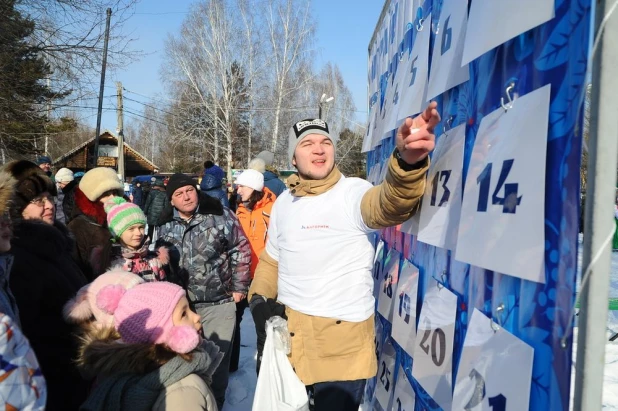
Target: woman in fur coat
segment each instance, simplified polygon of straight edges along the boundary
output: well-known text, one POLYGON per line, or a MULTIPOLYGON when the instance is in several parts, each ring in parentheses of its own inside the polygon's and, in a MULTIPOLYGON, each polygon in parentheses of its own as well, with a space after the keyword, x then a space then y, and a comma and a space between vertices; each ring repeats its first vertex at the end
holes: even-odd
POLYGON ((55 221, 55 206, 53 196, 56 192, 55 184, 32 162, 22 160, 7 164, 4 169, 16 180, 15 192, 10 207, 10 215, 13 226, 13 237, 11 241, 11 252, 14 258, 9 284, 16 301, 23 332, 28 339, 37 357, 47 384, 47 410, 76 410, 86 397, 89 383, 82 378, 73 361, 77 353, 77 342, 74 336, 75 328, 64 321, 62 313, 63 307, 87 281, 77 264, 73 261, 74 240, 64 225, 55 221))

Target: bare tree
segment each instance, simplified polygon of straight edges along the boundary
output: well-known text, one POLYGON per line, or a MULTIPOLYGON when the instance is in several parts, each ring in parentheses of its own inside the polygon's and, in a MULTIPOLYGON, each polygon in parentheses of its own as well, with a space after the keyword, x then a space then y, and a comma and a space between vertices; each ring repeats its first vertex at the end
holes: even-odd
POLYGON ((270 42, 269 56, 273 73, 272 83, 273 87, 274 118, 272 123, 271 150, 276 153, 279 141, 287 141, 280 128, 287 132, 286 127, 280 127, 283 110, 290 97, 299 92, 307 85, 306 81, 311 78, 297 76, 296 81, 289 81, 295 76, 295 71, 311 64, 311 47, 315 31, 315 26, 310 18, 310 3, 306 0, 268 0, 266 20, 270 42))
POLYGON ((133 14, 136 0, 17 0, 18 9, 29 16, 35 23, 35 29, 30 40, 34 47, 39 48, 41 56, 50 68, 51 74, 47 80, 47 85, 58 93, 42 105, 42 109, 47 111, 48 118, 59 116, 63 109, 79 106, 94 106, 98 95, 98 82, 100 74, 105 33, 106 9, 110 8, 112 12, 108 53, 108 70, 113 70, 139 58, 141 53, 130 49, 131 37, 123 31, 127 21, 133 14))

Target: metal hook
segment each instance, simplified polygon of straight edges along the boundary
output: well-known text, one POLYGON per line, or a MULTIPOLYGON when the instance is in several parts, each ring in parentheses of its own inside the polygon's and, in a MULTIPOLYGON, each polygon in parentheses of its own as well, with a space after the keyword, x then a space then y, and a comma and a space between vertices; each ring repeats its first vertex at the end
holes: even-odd
POLYGON ((450 131, 452 127, 451 127, 453 122, 455 118, 456 117, 451 115, 446 119, 444 127, 443 126, 444 131, 444 135, 447 136, 448 131, 450 131))
POLYGON ((443 271, 440 277, 440 281, 434 278, 436 281, 438 290, 443 290, 441 289, 445 288, 444 283, 446 282, 446 278, 445 273, 446 275, 446 270, 443 270, 443 271))
POLYGON ((424 19, 422 18, 420 18, 416 26, 417 31, 420 32, 424 29, 423 22, 424 24, 424 19))
POLYGON ((508 99, 508 105, 505 105, 505 102, 504 97, 501 97, 501 105, 502 107, 505 111, 506 112, 513 107, 513 100, 510 93, 513 88, 514 88, 516 83, 512 82, 507 86, 506 90, 506 94, 508 99))
POLYGON ((503 326, 502 321, 502 312, 504 311, 505 307, 503 303, 501 303, 496 307, 495 311, 495 315, 498 321, 498 322, 497 326, 491 319, 491 328, 493 329, 494 333, 498 331, 503 326))
POLYGON ((402 50, 399 54, 399 61, 401 62, 403 59, 404 53, 402 50))

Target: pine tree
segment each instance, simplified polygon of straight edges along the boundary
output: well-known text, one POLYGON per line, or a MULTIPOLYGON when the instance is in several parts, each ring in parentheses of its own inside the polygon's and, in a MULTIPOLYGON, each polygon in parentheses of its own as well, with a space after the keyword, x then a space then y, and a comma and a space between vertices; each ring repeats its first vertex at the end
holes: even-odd
POLYGON ((45 114, 45 105, 49 100, 64 97, 55 93, 46 86, 43 80, 51 75, 49 67, 40 56, 40 49, 28 41, 35 28, 34 21, 20 14, 15 8, 16 0, 0 0, 0 148, 3 156, 7 154, 9 158, 14 157, 34 154, 37 140, 42 138, 46 130, 47 120, 45 114))

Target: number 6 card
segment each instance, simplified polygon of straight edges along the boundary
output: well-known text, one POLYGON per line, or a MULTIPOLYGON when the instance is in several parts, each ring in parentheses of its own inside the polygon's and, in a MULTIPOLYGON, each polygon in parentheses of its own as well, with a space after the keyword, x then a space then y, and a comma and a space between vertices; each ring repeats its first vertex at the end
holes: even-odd
POLYGON ((456 249, 456 244, 461 208, 462 173, 465 136, 465 123, 448 131, 439 138, 432 160, 428 174, 426 187, 422 202, 422 211, 420 218, 418 240, 437 247, 452 250, 456 249))
POLYGON ((490 270, 536 282, 545 283, 544 256, 545 251, 544 224, 546 158, 550 95, 550 84, 515 100, 506 113, 502 107, 482 118, 476 138, 465 183, 455 258, 460 261, 490 270))
POLYGON ((418 326, 413 362, 412 375, 442 409, 451 409, 452 397, 452 363, 457 305, 457 297, 448 289, 438 285, 436 281, 432 279, 431 284, 424 298, 418 326))

